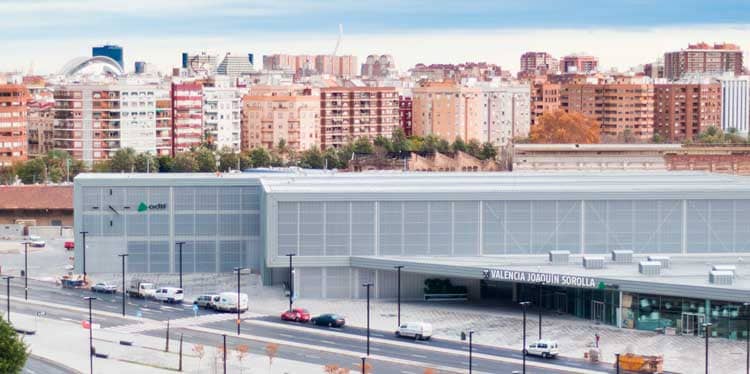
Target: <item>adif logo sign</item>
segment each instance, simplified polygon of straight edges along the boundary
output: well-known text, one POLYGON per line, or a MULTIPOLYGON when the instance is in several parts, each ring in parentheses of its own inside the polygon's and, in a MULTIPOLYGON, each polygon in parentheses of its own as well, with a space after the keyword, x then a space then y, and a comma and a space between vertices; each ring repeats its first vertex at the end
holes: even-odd
POLYGON ((143 212, 149 210, 162 210, 166 209, 166 204, 164 203, 153 204, 147 205, 146 203, 142 202, 138 205, 137 211, 139 212, 143 212))

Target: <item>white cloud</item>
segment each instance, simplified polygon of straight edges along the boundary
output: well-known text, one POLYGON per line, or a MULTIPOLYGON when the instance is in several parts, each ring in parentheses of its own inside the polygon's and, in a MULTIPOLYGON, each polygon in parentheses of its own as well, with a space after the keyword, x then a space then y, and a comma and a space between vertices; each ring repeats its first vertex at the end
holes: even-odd
MULTIPOLYGON (((369 54, 389 53, 393 55, 400 70, 405 70, 417 63, 452 63, 468 61, 485 61, 498 64, 513 71, 518 69, 520 54, 530 50, 547 51, 558 57, 569 53, 584 51, 600 57, 600 63, 604 68, 614 67, 625 69, 632 66, 653 61, 667 51, 685 48, 687 44, 699 41, 736 43, 745 49, 750 48, 750 25, 693 25, 684 27, 625 29, 594 28, 590 29, 526 29, 453 31, 446 30, 372 34, 345 35, 341 53, 357 55, 361 61, 369 54)), ((288 33, 264 33, 256 32, 213 37, 131 38, 114 39, 110 41, 124 46, 128 70, 132 68, 132 61, 143 60, 154 63, 164 71, 179 64, 181 52, 207 50, 222 54, 226 51, 255 53, 257 63, 261 63, 263 54, 280 53, 331 53, 335 45, 337 33, 333 29, 330 34, 288 33)), ((37 73, 55 72, 70 58, 91 53, 89 48, 99 40, 49 40, 17 41, 6 40, 0 70, 26 70, 30 62, 34 62, 37 73)))

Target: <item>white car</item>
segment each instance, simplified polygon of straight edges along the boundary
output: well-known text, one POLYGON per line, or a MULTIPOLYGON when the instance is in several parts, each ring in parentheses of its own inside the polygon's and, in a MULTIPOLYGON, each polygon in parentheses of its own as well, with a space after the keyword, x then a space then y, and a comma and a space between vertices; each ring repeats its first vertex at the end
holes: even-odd
POLYGON ((28 244, 32 247, 39 247, 37 248, 45 247, 46 243, 44 240, 35 240, 33 241, 32 241, 28 244))
POLYGON ((184 292, 182 288, 170 287, 163 287, 157 289, 154 294, 154 298, 159 301, 171 303, 181 303, 184 298, 184 292))
POLYGON ((406 337, 413 338, 419 340, 428 340, 431 338, 433 330, 431 323, 421 322, 407 322, 402 324, 401 324, 395 334, 400 337, 406 337))
POLYGON ((526 352, 529 355, 533 355, 540 356, 544 358, 554 358, 559 354, 558 346, 558 342, 551 340, 546 340, 542 339, 544 340, 539 340, 528 345, 526 352))
MULTIPOLYGON (((218 302, 216 302, 214 307, 217 311, 230 312, 237 312, 238 308, 237 297, 238 296, 236 292, 224 292, 219 295, 220 297, 218 302)), ((240 293, 239 311, 244 312, 248 310, 248 295, 245 293, 240 293)))

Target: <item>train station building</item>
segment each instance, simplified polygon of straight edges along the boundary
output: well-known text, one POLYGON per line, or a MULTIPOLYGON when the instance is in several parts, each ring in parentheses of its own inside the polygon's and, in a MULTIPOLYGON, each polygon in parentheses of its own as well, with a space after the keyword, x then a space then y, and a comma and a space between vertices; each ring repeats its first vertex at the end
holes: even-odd
MULTIPOLYGON (((261 274, 265 285, 289 281, 289 254, 294 254, 294 288, 299 296, 317 298, 364 298, 363 283, 372 282, 374 298, 396 298, 397 266, 401 267, 401 296, 407 299, 456 298, 472 300, 529 301, 544 308, 616 326, 691 335, 703 335, 702 322, 713 322, 712 335, 737 339, 746 337, 750 281, 750 177, 689 172, 443 173, 341 173, 286 170, 229 174, 82 174, 75 178, 74 197, 76 240, 80 244, 86 231, 88 274, 120 272, 119 254, 126 251, 128 274, 176 272, 179 268, 176 242, 183 242, 183 271, 207 273, 231 272, 237 265, 261 274)), ((76 245, 76 271, 82 270, 82 246, 76 245)))

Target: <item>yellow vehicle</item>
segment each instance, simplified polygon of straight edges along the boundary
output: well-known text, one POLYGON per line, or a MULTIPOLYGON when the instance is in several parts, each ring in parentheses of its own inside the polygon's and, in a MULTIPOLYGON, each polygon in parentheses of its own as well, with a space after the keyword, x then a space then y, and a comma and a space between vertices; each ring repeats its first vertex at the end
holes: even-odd
POLYGON ((623 354, 619 356, 619 364, 620 370, 625 372, 657 374, 659 373, 663 373, 663 356, 654 356, 640 355, 628 353, 629 354, 623 354))

